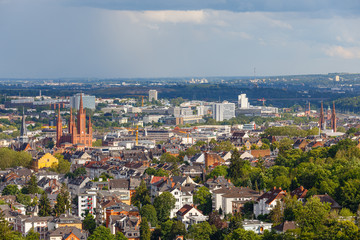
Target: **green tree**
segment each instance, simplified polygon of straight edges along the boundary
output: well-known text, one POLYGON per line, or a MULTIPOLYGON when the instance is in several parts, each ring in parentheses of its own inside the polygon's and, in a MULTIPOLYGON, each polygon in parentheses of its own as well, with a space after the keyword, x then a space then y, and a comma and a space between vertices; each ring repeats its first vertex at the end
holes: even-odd
POLYGON ((83 223, 83 229, 88 230, 90 234, 93 234, 96 228, 96 222, 93 215, 89 213, 87 213, 86 217, 84 219, 82 225, 83 223))
POLYGON ((100 139, 97 140, 92 143, 93 148, 94 147, 101 147, 102 145, 102 140, 100 139))
POLYGON ((175 206, 176 199, 175 198, 170 192, 164 192, 158 196, 154 199, 154 204, 153 204, 156 210, 158 218, 159 221, 162 222, 166 221, 169 217, 171 211, 175 206))
POLYGON ((63 174, 68 173, 70 170, 71 163, 67 160, 65 160, 63 155, 59 153, 55 154, 54 153, 54 158, 55 156, 58 160, 58 163, 54 169, 57 172, 63 174))
POLYGON ((71 209, 71 202, 70 195, 67 189, 65 184, 64 183, 61 187, 60 192, 57 196, 56 201, 56 203, 54 207, 54 212, 56 216, 58 216, 65 213, 71 209))
POLYGON ((96 228, 93 233, 88 239, 89 240, 115 240, 115 236, 112 234, 111 233, 110 229, 105 227, 106 226, 100 226, 96 228))
POLYGON ((283 212, 280 201, 277 201, 275 206, 270 212, 269 216, 271 220, 271 221, 275 226, 281 224, 283 220, 283 212))
POLYGON ((284 220, 287 221, 294 221, 295 219, 295 212, 302 207, 302 202, 298 200, 296 196, 292 197, 289 195, 284 198, 284 220))
POLYGON ((165 235, 165 239, 170 239, 168 240, 176 239, 174 238, 178 235, 182 235, 183 237, 186 233, 186 230, 185 225, 180 221, 176 221, 176 220, 174 221, 169 221, 173 224, 170 225, 170 231, 166 230, 167 234, 165 235))
POLYGON ((128 238, 126 238, 122 232, 118 231, 119 232, 116 232, 115 236, 115 240, 128 240, 128 238))
POLYGON ((34 231, 34 227, 33 229, 32 227, 26 236, 26 240, 39 240, 40 238, 40 234, 34 231))
POLYGON ((8 148, 2 147, 4 148, 0 148, 0 169, 3 169, 13 167, 21 166, 29 168, 31 166, 32 160, 32 155, 27 152, 22 151, 18 152, 8 148))
POLYGON ((235 180, 239 178, 241 173, 241 170, 245 163, 245 160, 241 159, 240 156, 240 155, 237 149, 235 149, 232 154, 231 158, 230 159, 230 164, 228 170, 228 176, 233 179, 235 180))
POLYGON ((324 226, 323 225, 326 220, 328 216, 330 211, 330 207, 328 203, 321 203, 319 198, 313 197, 311 197, 306 203, 303 207, 297 209, 295 213, 295 218, 297 223, 303 232, 312 232, 317 233, 321 231, 324 226))
POLYGON ((169 153, 165 152, 167 153, 162 154, 160 158, 160 162, 163 163, 175 163, 179 161, 179 159, 178 158, 174 156, 169 153))
POLYGON ((20 203, 25 205, 26 206, 30 206, 32 202, 31 199, 32 198, 28 195, 20 193, 19 192, 16 196, 16 201, 20 203))
POLYGON ((21 240, 25 239, 21 236, 21 233, 12 231, 12 226, 6 221, 4 217, 4 214, 1 210, 0 213, 0 239, 3 240, 21 240))
POLYGON ((46 193, 44 192, 43 192, 40 199, 39 204, 39 216, 43 217, 44 216, 50 216, 52 212, 51 206, 50 205, 50 201, 46 193))
POLYGON ((32 175, 30 179, 27 183, 25 187, 21 190, 23 192, 21 193, 30 194, 35 194, 39 192, 39 188, 37 184, 37 179, 35 175, 32 175))
POLYGON ((351 211, 356 212, 360 202, 360 179, 351 179, 347 181, 346 181, 342 187, 340 187, 340 191, 339 195, 341 200, 340 204, 349 208, 351 211))
POLYGON ((141 217, 145 217, 150 222, 152 227, 155 227, 157 224, 157 215, 156 210, 154 206, 150 204, 146 204, 148 205, 145 205, 141 208, 140 213, 141 217))
POLYGON ((151 234, 149 224, 146 217, 142 217, 142 219, 140 225, 140 239, 143 240, 150 240, 151 234))
POLYGON ((197 204, 199 209, 205 214, 207 214, 211 212, 212 208, 212 203, 211 194, 208 188, 204 186, 202 186, 193 194, 194 203, 197 204))
POLYGON ((229 234, 225 237, 225 240, 258 240, 262 238, 254 232, 252 231, 247 231, 241 228, 239 228, 235 230, 231 233, 229 234))
POLYGON ((230 217, 229 229, 232 231, 234 231, 234 230, 242 227, 242 218, 241 213, 238 212, 236 213, 230 217))
POLYGON ((215 225, 211 225, 207 222, 202 222, 202 223, 191 225, 188 232, 188 236, 190 239, 199 240, 210 240, 212 235, 216 232, 216 228, 215 225))
POLYGON ((137 206, 140 210, 141 206, 143 206, 149 204, 151 204, 150 195, 149 196, 149 191, 146 186, 146 183, 142 180, 139 186, 136 188, 135 193, 132 197, 131 201, 133 205, 137 206))
POLYGON ((7 185, 4 189, 3 188, 2 195, 15 195, 19 193, 20 192, 18 186, 16 185, 10 184, 11 185, 7 185))
POLYGON ((227 175, 228 168, 227 166, 219 165, 220 166, 216 166, 211 172, 208 177, 211 178, 222 176, 226 177, 227 175))

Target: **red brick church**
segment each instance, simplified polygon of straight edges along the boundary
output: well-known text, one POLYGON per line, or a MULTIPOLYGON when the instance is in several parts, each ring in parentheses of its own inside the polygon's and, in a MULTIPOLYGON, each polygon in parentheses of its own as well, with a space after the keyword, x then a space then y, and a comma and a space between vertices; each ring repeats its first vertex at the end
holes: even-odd
POLYGON ((56 146, 60 148, 62 144, 66 143, 74 145, 81 144, 85 145, 85 147, 92 146, 92 133, 93 133, 91 120, 89 116, 88 127, 86 129, 86 112, 83 108, 83 104, 82 95, 80 95, 80 103, 79 110, 77 114, 77 120, 76 124, 72 114, 72 108, 70 108, 70 118, 68 126, 68 132, 63 132, 62 126, 62 122, 60 114, 60 105, 58 111, 58 115, 56 129, 56 146))

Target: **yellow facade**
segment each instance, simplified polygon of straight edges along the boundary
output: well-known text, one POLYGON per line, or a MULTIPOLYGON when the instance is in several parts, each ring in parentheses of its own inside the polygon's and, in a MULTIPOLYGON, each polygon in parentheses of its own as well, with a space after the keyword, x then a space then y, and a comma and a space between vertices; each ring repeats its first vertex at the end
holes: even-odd
POLYGON ((81 222, 79 223, 59 223, 58 225, 59 229, 61 227, 75 227, 81 230, 82 230, 82 224, 81 222))
POLYGON ((45 168, 49 168, 53 166, 57 166, 58 164, 58 159, 54 157, 54 156, 49 153, 46 153, 45 155, 40 158, 36 161, 36 168, 38 169, 45 168))

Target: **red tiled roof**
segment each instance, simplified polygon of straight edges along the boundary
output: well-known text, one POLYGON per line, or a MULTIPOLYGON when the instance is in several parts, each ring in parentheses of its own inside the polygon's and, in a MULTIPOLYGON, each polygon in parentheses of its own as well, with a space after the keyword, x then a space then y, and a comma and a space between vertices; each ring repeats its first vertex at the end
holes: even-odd
POLYGON ((302 186, 301 186, 297 188, 291 192, 291 196, 295 196, 296 195, 298 199, 301 198, 305 198, 308 191, 307 189, 306 189, 302 186))
POLYGON ((167 177, 161 177, 155 176, 151 179, 150 184, 153 184, 160 181, 161 180, 162 180, 166 181, 167 179, 167 177))
POLYGON ((283 198, 286 194, 286 190, 283 190, 280 188, 277 189, 275 186, 274 188, 260 196, 258 199, 258 202, 261 199, 267 199, 266 204, 271 204, 275 199, 279 199, 283 198))

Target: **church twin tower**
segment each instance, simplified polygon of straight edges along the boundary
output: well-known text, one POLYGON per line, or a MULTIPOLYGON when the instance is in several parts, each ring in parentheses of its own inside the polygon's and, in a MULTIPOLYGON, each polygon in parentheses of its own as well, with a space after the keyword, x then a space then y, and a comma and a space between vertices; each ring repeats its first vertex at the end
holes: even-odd
MULTIPOLYGON (((335 109, 335 104, 333 101, 333 107, 331 111, 331 117, 328 113, 328 121, 329 119, 331 124, 331 128, 335 133, 337 130, 336 116, 335 109)), ((323 102, 321 102, 321 106, 319 118, 319 128, 322 130, 326 130, 326 121, 324 113, 323 102)))
POLYGON ((88 127, 86 129, 86 112, 83 108, 83 103, 82 94, 80 94, 80 103, 79 110, 77 114, 77 120, 76 124, 72 114, 72 108, 70 108, 70 118, 68 126, 68 132, 63 132, 62 126, 62 122, 60 114, 60 105, 58 111, 57 123, 56 128, 56 147, 62 147, 61 145, 71 144, 72 145, 82 144, 86 147, 92 146, 92 137, 93 133, 91 119, 89 116, 88 127))

